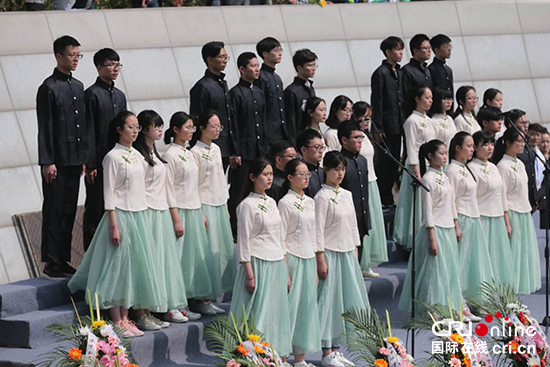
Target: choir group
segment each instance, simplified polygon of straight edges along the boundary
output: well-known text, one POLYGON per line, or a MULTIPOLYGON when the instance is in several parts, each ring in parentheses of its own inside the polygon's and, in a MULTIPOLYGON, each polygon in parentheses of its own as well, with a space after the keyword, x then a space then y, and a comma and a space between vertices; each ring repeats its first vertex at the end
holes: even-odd
POLYGON ((478 299, 480 283, 495 280, 524 295, 541 288, 539 253, 532 216, 543 177, 533 151, 525 149, 525 135, 538 145, 546 129, 528 122, 524 111, 515 110, 502 114, 502 92, 490 88, 476 116, 477 95, 472 86, 458 88, 455 107, 452 69, 445 63, 451 56, 452 40, 443 34, 431 38, 419 33, 410 40, 412 59, 401 69, 404 43, 399 37, 389 37, 380 44, 385 59, 372 76, 371 104, 340 95, 328 107, 312 86, 318 57, 309 49, 297 50, 292 58, 297 75, 286 89, 275 69, 284 53, 279 42, 270 36, 257 43, 257 54, 245 51, 237 58, 240 82, 229 90, 223 72, 230 58, 222 42, 209 42, 201 50, 207 71, 190 91, 190 112, 174 112, 165 131, 163 119, 152 109, 135 114, 127 110, 125 94, 114 86, 122 66, 119 55, 112 49, 100 49, 93 57, 99 75, 95 84, 86 89, 72 75, 82 57, 77 39, 66 35, 53 42, 57 67, 38 89, 37 102, 39 153, 44 192, 42 246, 45 277, 58 278, 70 274, 70 291, 87 290, 98 295, 100 309, 109 309, 113 321, 129 337, 208 315, 224 314, 225 310, 214 304, 226 292, 233 292, 230 311, 237 316, 254 314, 255 324, 281 356, 295 355, 295 366, 309 366, 304 355, 323 350, 322 366, 353 367, 338 349, 347 339, 341 314, 352 308, 370 308, 363 277, 380 277, 372 268, 388 260, 383 209, 394 207, 394 192, 399 191, 393 233, 395 242, 408 251, 415 244, 399 306, 403 311, 411 308, 411 275, 414 261, 416 272, 414 298, 432 304, 451 304, 456 309, 463 309, 466 321, 481 321, 469 309, 466 299, 478 299), (76 210, 80 176, 86 175, 86 201, 83 228, 86 253, 77 271, 69 265, 72 228, 76 210), (430 191, 423 190, 404 172, 397 190, 399 171, 389 154, 404 162, 430 191), (154 143, 161 139, 169 146, 161 155, 154 143), (415 189, 419 199, 412 203, 415 189))

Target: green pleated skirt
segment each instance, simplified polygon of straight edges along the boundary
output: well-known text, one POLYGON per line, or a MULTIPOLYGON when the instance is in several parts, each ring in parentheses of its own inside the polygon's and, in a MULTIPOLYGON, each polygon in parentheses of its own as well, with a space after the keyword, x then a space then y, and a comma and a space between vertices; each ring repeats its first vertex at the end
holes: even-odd
POLYGON ((361 262, 361 268, 366 270, 373 266, 377 266, 381 263, 388 261, 387 246, 387 242, 382 207, 378 185, 376 181, 371 181, 369 184, 369 208, 371 223, 371 228, 368 235, 364 237, 363 244, 363 250, 361 262))
POLYGON ((533 219, 530 213, 520 213, 509 210, 509 218, 512 229, 511 245, 512 249, 512 253, 515 260, 515 264, 514 271, 519 294, 528 294, 533 293, 541 288, 541 280, 540 257, 537 239, 533 219))
POLYGON ((68 287, 73 293, 79 290, 90 290, 92 297, 97 293, 101 310, 120 306, 126 308, 144 308, 156 312, 167 312, 167 304, 164 274, 160 273, 155 265, 155 242, 152 237, 151 226, 147 219, 146 211, 133 212, 116 209, 115 212, 121 239, 119 246, 112 244, 109 237, 109 222, 105 213, 98 226, 91 243, 77 271, 68 283, 68 287))
POLYGON ((505 224, 504 216, 496 217, 491 217, 481 216, 481 221, 489 248, 489 252, 495 280, 510 287, 513 291, 517 292, 517 287, 515 275, 515 262, 505 224))
MULTIPOLYGON (((395 215, 393 234, 394 241, 405 249, 410 250, 412 245, 413 231, 413 214, 412 210, 413 200, 413 188, 411 184, 412 180, 410 176, 405 172, 403 172, 395 215)), ((419 188, 416 188, 417 193, 415 226, 416 234, 418 234, 421 224, 422 217, 421 194, 419 188)))
MULTIPOLYGON (((437 257, 429 254, 429 239, 426 227, 421 227, 416 241, 415 254, 416 264, 414 299, 419 300, 431 305, 448 305, 449 299, 454 310, 460 310, 462 306, 462 295, 456 236, 454 228, 444 228, 435 226, 434 230, 438 249, 437 257)), ((411 311, 412 277, 413 255, 409 259, 407 272, 398 308, 404 311, 411 311)), ((425 310, 417 303, 415 308, 417 316, 425 310)))
POLYGON ((206 260, 206 250, 208 242, 201 209, 178 209, 179 215, 184 228, 184 235, 178 239, 179 255, 183 272, 184 282, 188 298, 213 300, 221 295, 221 289, 215 287, 218 283, 213 278, 208 267, 206 260))
POLYGON ((238 318, 243 316, 243 304, 248 317, 253 314, 255 325, 264 335, 264 340, 272 344, 277 353, 282 356, 288 356, 291 352, 292 339, 287 288, 288 277, 287 268, 284 260, 272 261, 267 261, 252 257, 251 263, 255 279, 256 288, 253 294, 248 293, 246 286, 246 273, 242 265, 238 266, 237 274, 231 303, 230 312, 238 318))
POLYGON ((217 282, 216 286, 216 290, 221 289, 221 292, 229 292, 233 290, 237 269, 235 257, 235 247, 228 215, 226 205, 217 206, 203 205, 202 206, 203 213, 208 222, 207 236, 209 246, 207 247, 206 260, 214 281, 217 282))
POLYGON ((178 257, 179 251, 173 225, 173 222, 169 210, 160 210, 148 209, 145 213, 147 221, 151 227, 154 244, 154 255, 155 267, 158 271, 159 275, 164 282, 163 287, 166 292, 168 309, 181 309, 187 306, 187 297, 185 288, 181 262, 178 257))
POLYGON ((347 252, 337 252, 326 249, 324 253, 326 263, 328 267, 328 274, 326 280, 319 280, 318 293, 319 319, 321 327, 321 346, 325 348, 338 347, 347 342, 346 327, 350 331, 349 327, 345 323, 341 315, 346 311, 352 309, 370 309, 370 305, 360 267, 357 259, 355 250, 347 252))
POLYGON ((480 218, 473 218, 458 213, 458 226, 462 233, 462 237, 458 245, 458 250, 460 269, 460 273, 463 296, 480 300, 480 287, 482 282, 486 282, 491 283, 494 276, 489 248, 481 222, 480 218))
POLYGON ((316 258, 303 259, 287 253, 287 262, 288 270, 291 280, 291 287, 289 295, 290 320, 292 340, 292 352, 294 355, 314 353, 321 350, 320 328, 319 317, 317 302, 317 281, 316 258))

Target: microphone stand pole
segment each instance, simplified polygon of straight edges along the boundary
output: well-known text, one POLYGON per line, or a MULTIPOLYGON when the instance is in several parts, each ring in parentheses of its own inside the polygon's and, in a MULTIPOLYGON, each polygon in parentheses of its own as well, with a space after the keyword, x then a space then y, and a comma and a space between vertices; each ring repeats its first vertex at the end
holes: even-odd
MULTIPOLYGON (((375 138, 370 140, 399 167, 401 167, 402 171, 409 175, 412 179, 413 193, 412 219, 413 223, 412 234, 412 244, 410 256, 412 256, 411 279, 411 318, 415 318, 415 286, 416 260, 415 256, 416 238, 416 230, 415 226, 416 220, 416 212, 417 190, 418 187, 422 187, 426 192, 430 191, 427 186, 422 183, 413 172, 392 155, 382 137, 380 137, 385 147, 378 143, 375 138)), ((411 347, 411 354, 414 358, 415 348, 415 333, 413 328, 412 332, 411 347)), ((379 133, 376 125, 372 122, 372 127, 379 133)))
MULTIPOLYGON (((540 324, 547 327, 550 326, 549 305, 549 295, 550 291, 549 288, 550 266, 549 232, 548 225, 549 219, 547 215, 548 214, 546 208, 542 208, 545 210, 545 216, 546 222, 544 226, 545 228, 545 248, 544 252, 545 260, 545 279, 546 283, 545 288, 546 295, 545 316, 540 324)), ((550 178, 550 167, 546 161, 541 158, 535 149, 531 146, 523 133, 511 120, 507 115, 506 117, 511 125, 523 139, 525 143, 525 145, 544 166, 545 168, 544 176, 546 193, 545 196, 545 202, 548 206, 550 183, 548 181, 550 178)), ((542 221, 542 214, 541 219, 542 221)))

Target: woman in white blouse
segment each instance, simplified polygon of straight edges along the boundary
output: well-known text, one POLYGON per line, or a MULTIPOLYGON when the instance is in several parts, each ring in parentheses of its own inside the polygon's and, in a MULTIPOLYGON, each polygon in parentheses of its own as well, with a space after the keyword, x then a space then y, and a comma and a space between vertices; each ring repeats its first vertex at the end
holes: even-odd
POLYGON ((202 112, 197 120, 197 129, 191 142, 191 150, 199 167, 198 178, 198 193, 200 200, 203 214, 206 220, 208 241, 208 246, 206 254, 206 260, 212 279, 216 284, 216 289, 221 289, 222 292, 229 292, 233 290, 236 274, 235 247, 228 214, 227 201, 229 196, 227 182, 224 172, 220 148, 212 141, 217 139, 223 128, 215 111, 208 109, 202 112))
POLYGON ((474 110, 477 104, 478 98, 474 87, 470 86, 461 86, 456 93, 456 99, 458 106, 454 116, 454 120, 457 131, 464 131, 472 134, 481 130, 481 128, 476 119, 474 110))
POLYGON ((315 201, 303 193, 308 184, 311 175, 305 162, 300 159, 293 159, 286 164, 285 169, 286 181, 284 185, 289 189, 287 194, 279 201, 278 206, 281 217, 283 242, 287 253, 287 263, 291 284, 289 296, 290 318, 292 341, 292 352, 295 356, 295 367, 313 367, 313 365, 305 363, 305 354, 321 351, 319 314, 317 304, 317 273, 315 255, 315 240, 316 236, 315 219, 315 201))
POLYGON ((354 204, 351 192, 340 187, 346 172, 346 161, 341 152, 331 151, 326 154, 322 164, 325 172, 325 183, 315 197, 316 235, 316 248, 317 270, 319 278, 318 294, 319 316, 321 327, 321 343, 323 351, 322 366, 333 366, 349 365, 349 361, 339 352, 340 345, 346 341, 345 326, 341 314, 353 308, 360 309, 371 309, 357 257, 357 247, 361 245, 355 212, 354 204))
POLYGON ((453 96, 451 91, 437 87, 434 93, 433 104, 431 110, 432 114, 432 119, 436 133, 436 138, 444 143, 449 148, 451 140, 457 132, 455 124, 452 117, 447 114, 451 110, 453 103, 453 96))
POLYGON ((387 242, 383 212, 374 164, 374 160, 375 150, 372 144, 370 135, 368 135, 368 131, 371 120, 372 112, 371 106, 367 102, 359 101, 353 105, 354 112, 352 116, 353 120, 358 121, 363 131, 363 142, 360 154, 366 158, 368 163, 368 172, 369 198, 368 202, 371 222, 371 229, 368 235, 363 238, 363 255, 361 259, 361 266, 364 277, 377 278, 381 275, 374 272, 372 267, 384 262, 388 262, 387 247, 387 242))
POLYGON ((487 242, 495 280, 515 290, 515 273, 509 269, 514 269, 514 262, 509 239, 512 233, 512 229, 509 221, 507 204, 503 181, 497 167, 488 160, 494 152, 494 136, 486 131, 480 131, 473 135, 475 152, 474 159, 467 164, 477 181, 477 199, 483 227, 487 242))
MULTIPOLYGON (((177 112, 171 117, 169 129, 165 133, 164 142, 169 145, 162 158, 167 162, 166 185, 168 205, 172 217, 173 229, 178 240, 179 253, 174 255, 179 257, 183 271, 184 282, 188 298, 197 300, 196 309, 200 314, 209 315, 216 315, 217 311, 208 300, 214 300, 222 294, 217 282, 210 270, 206 261, 208 242, 206 231, 206 221, 202 213, 198 190, 199 182, 199 170, 198 163, 194 155, 186 147, 187 142, 191 140, 195 128, 192 117, 184 112, 177 112)), ((185 314, 191 320, 199 319, 200 315, 185 309, 185 314)))
POLYGON ((447 177, 442 171, 442 167, 446 166, 448 154, 446 145, 438 140, 431 140, 430 142, 423 144, 420 150, 420 170, 423 175, 422 181, 431 191, 422 190, 421 199, 423 210, 422 226, 420 230, 414 251, 415 255, 410 257, 406 278, 399 304, 399 308, 404 311, 410 311, 412 298, 433 305, 438 304, 447 306, 450 302, 454 310, 462 308, 462 300, 457 249, 457 233, 454 223, 456 216, 455 198, 454 191, 447 177), (414 297, 411 297, 411 282, 413 261, 415 261, 416 276, 414 297), (425 160, 429 161, 430 167, 426 173, 425 160))
POLYGON ((128 308, 144 308, 161 311, 166 302, 166 295, 159 286, 160 277, 156 268, 151 244, 153 240, 146 214, 147 206, 145 183, 145 163, 140 153, 131 147, 141 129, 135 114, 128 111, 122 111, 110 122, 108 135, 109 146, 113 147, 103 160, 105 213, 94 235, 92 242, 77 271, 68 284, 71 292, 88 289, 93 294, 97 293, 100 309, 109 309, 112 321, 123 330, 123 336, 140 336, 144 334, 128 318, 128 308))
MULTIPOLYGON (((421 145, 435 138, 436 133, 434 125, 431 119, 426 114, 431 107, 432 103, 432 91, 427 87, 419 87, 413 91, 410 102, 414 109, 413 113, 408 117, 404 124, 404 130, 406 142, 407 154, 407 158, 405 163, 415 174, 420 180, 419 157, 419 150, 421 145)), ((411 177, 405 172, 403 172, 401 182, 394 223, 394 231, 393 235, 395 242, 407 250, 411 248, 412 244, 413 220, 412 210, 413 200, 413 190, 411 177)), ((417 234, 421 224, 422 214, 422 207, 420 202, 419 189, 416 188, 417 193, 415 230, 417 234)))
POLYGON ((493 162, 496 163, 503 180, 509 217, 512 233, 510 240, 514 262, 514 268, 509 270, 514 273, 518 292, 522 294, 529 294, 538 290, 541 286, 540 256, 536 234, 528 198, 528 177, 523 162, 516 157, 524 151, 525 142, 516 129, 507 129, 497 142, 493 156, 493 162))
POLYGON ((341 151, 341 145, 338 136, 338 128, 341 123, 350 119, 353 112, 353 102, 347 96, 339 95, 333 101, 330 107, 330 112, 326 124, 328 128, 324 135, 327 151, 341 151))
MULTIPOLYGON (((466 132, 458 132, 452 140, 449 152, 450 164, 445 172, 454 190, 455 195, 456 209, 458 214, 455 223, 458 235, 458 250, 460 271, 459 275, 461 280, 463 295, 481 301, 481 293, 479 288, 483 282, 491 282, 494 276, 490 259, 489 249, 481 221, 477 198, 477 183, 472 173, 465 163, 473 157, 474 149, 474 142, 472 136, 466 132)), ((468 317, 473 321, 479 321, 482 319, 472 316, 466 304, 464 304, 464 315, 468 317)))
MULTIPOLYGON (((166 300, 168 311, 163 316, 166 321, 175 322, 185 322, 189 320, 178 310, 187 307, 187 299, 184 285, 182 281, 183 275, 181 263, 175 254, 179 252, 168 205, 165 185, 166 181, 166 162, 161 157, 155 146, 155 141, 162 139, 164 123, 159 114, 151 110, 144 110, 137 116, 141 129, 137 139, 132 146, 141 153, 146 162, 145 179, 146 196, 148 209, 146 213, 148 223, 152 231, 154 243, 149 245, 154 249, 156 270, 157 268, 162 281, 160 285, 167 296, 166 300)), ((169 324, 139 310, 133 314, 138 318, 137 325, 141 330, 156 330, 170 326, 169 324)))
POLYGON ((270 197, 265 195, 265 191, 271 187, 273 179, 273 168, 265 159, 257 158, 250 163, 249 168, 250 175, 245 192, 246 197, 241 201, 237 208, 237 258, 239 262, 230 311, 236 317, 243 317, 243 304, 246 311, 247 316, 254 315, 255 326, 262 332, 265 338, 281 356, 288 356, 292 350, 292 342, 287 291, 291 286, 285 262, 285 252, 281 227, 281 217, 275 201, 270 197))

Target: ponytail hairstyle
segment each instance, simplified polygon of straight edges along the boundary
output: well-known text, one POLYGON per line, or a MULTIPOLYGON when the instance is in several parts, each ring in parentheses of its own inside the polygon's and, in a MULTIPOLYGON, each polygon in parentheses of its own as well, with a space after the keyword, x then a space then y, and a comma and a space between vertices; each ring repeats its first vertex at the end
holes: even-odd
MULTIPOLYGON (((464 113, 463 106, 466 100, 466 95, 469 91, 473 90, 475 93, 476 89, 472 86, 464 85, 466 86, 462 86, 457 90, 456 95, 457 108, 453 116, 454 119, 460 115, 464 117, 464 113)), ((474 117, 476 116, 474 110, 470 111, 474 117)))
POLYGON ((196 142, 200 140, 202 136, 202 132, 201 127, 205 129, 207 128, 209 120, 214 116, 219 116, 215 110, 209 108, 204 110, 199 114, 198 118, 194 119, 194 123, 197 128, 189 144, 190 147, 193 147, 196 143, 196 142))
POLYGON ((250 180, 250 175, 251 173, 254 177, 258 177, 264 170, 267 166, 271 166, 271 164, 266 158, 257 157, 248 164, 247 170, 243 170, 246 177, 246 182, 237 194, 237 204, 241 202, 245 198, 253 191, 254 187, 254 182, 250 180))
MULTIPOLYGON (((145 110, 141 112, 137 116, 141 129, 136 140, 133 144, 133 147, 140 152, 143 156, 145 160, 150 166, 154 166, 155 164, 148 146, 147 146, 145 137, 144 132, 153 126, 156 127, 163 127, 164 125, 162 118, 159 114, 152 110, 145 110)), ((167 163, 160 155, 153 141, 153 148, 152 153, 163 163, 167 163)))
MULTIPOLYGON (((426 86, 418 86, 409 91, 409 93, 407 101, 407 110, 408 112, 409 110, 411 114, 415 109, 416 111, 417 105, 416 98, 418 98, 422 97, 426 90, 429 90, 430 88, 426 86)), ((426 113, 429 111, 425 111, 426 113)))
MULTIPOLYGON (((462 147, 466 138, 471 136, 472 135, 467 132, 463 131, 460 131, 453 137, 450 144, 449 153, 449 158, 450 160, 455 159, 456 153, 456 148, 460 146, 461 147, 462 147)), ((470 169, 467 164, 469 162, 465 162, 465 165, 467 169, 470 173, 476 182, 477 182, 476 178, 470 169)), ((475 151, 474 149, 474 153, 475 155, 475 151)))
POLYGON ((482 107, 486 107, 488 106, 487 101, 493 101, 498 94, 502 94, 503 93, 499 90, 495 88, 489 88, 484 92, 483 99, 483 103, 482 107))
POLYGON ((172 116, 170 120, 170 124, 169 129, 165 131, 164 137, 164 141, 167 145, 171 143, 175 137, 174 127, 175 128, 181 129, 182 127, 187 121, 192 120, 191 116, 185 112, 179 111, 180 112, 175 112, 172 116))
POLYGON ((123 129, 126 123, 126 120, 131 116, 135 116, 134 112, 126 111, 121 111, 110 121, 108 129, 108 146, 107 144, 108 150, 113 149, 120 139, 120 135, 117 128, 123 129))
POLYGON ((503 157, 506 152, 507 147, 507 143, 512 143, 516 141, 520 136, 517 130, 513 128, 510 128, 505 131, 502 137, 497 140, 491 161, 496 165, 503 157))
POLYGON ((297 167, 301 164, 303 164, 307 166, 306 162, 299 158, 296 158, 291 160, 286 164, 284 173, 285 175, 285 182, 283 183, 282 190, 282 196, 286 195, 290 189, 290 182, 288 178, 289 175, 295 175, 297 167))
MULTIPOLYGON (((331 151, 327 153, 323 159, 323 169, 326 171, 337 168, 341 163, 346 167, 347 166, 347 162, 344 156, 341 152, 337 151, 331 151)), ((325 176, 325 184, 326 182, 326 174, 325 176)))
POLYGON ((426 169, 426 160, 430 161, 429 160, 430 153, 433 157, 441 145, 445 145, 441 140, 433 139, 421 145, 419 152, 419 161, 421 176, 425 175, 426 169))
MULTIPOLYGON (((495 139, 493 134, 487 131, 477 131, 477 132, 473 134, 474 143, 475 147, 483 146, 484 144, 491 143, 495 144, 495 139)), ((477 153, 474 149, 474 157, 477 157, 477 153)))
POLYGON ((302 131, 310 127, 311 127, 311 116, 309 112, 310 111, 315 111, 321 102, 326 103, 323 98, 315 97, 316 96, 308 98, 308 99, 305 106, 305 110, 303 112, 301 124, 300 129, 300 131, 302 131))
POLYGON ((329 127, 337 130, 340 123, 338 120, 336 115, 339 110, 344 110, 348 103, 353 104, 352 100, 348 97, 344 95, 340 95, 335 98, 331 104, 330 109, 329 115, 325 123, 329 127))

